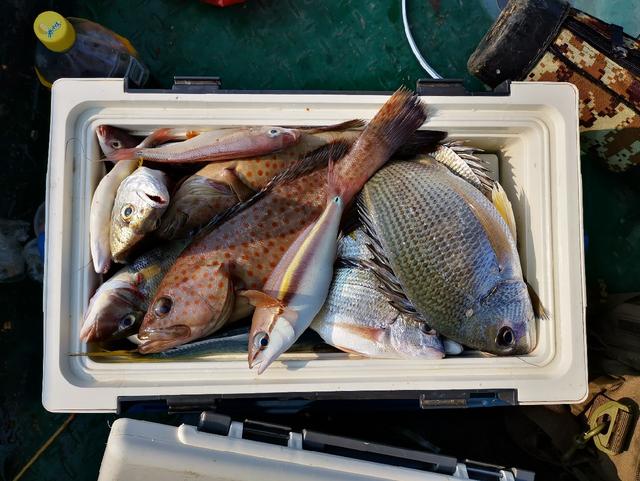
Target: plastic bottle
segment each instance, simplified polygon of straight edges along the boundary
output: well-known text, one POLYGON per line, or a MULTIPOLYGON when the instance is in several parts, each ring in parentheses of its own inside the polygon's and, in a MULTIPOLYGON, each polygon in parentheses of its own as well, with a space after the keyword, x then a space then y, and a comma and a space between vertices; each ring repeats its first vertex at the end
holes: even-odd
POLYGON ((33 25, 35 34, 40 41, 36 47, 35 69, 41 83, 50 88, 54 81, 62 77, 127 77, 131 83, 137 86, 143 86, 148 79, 149 71, 139 60, 137 52, 127 39, 96 23, 81 18, 65 17, 53 11, 45 11, 37 16, 33 25))

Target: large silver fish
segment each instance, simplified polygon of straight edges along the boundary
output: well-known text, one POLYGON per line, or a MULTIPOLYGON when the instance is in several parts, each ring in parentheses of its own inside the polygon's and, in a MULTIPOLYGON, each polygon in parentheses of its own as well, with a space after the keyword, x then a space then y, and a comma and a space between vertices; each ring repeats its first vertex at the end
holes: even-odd
POLYGON ((477 188, 454 174, 446 167, 427 157, 418 162, 396 162, 380 170, 365 186, 359 199, 359 208, 376 254, 379 278, 387 283, 390 292, 402 291, 421 316, 439 333, 470 347, 499 355, 526 354, 535 347, 536 335, 533 307, 523 276, 513 235, 497 209, 477 188))
POLYGON ((100 286, 92 297, 86 310, 80 335, 81 339, 87 342, 102 342, 122 338, 136 333, 147 310, 150 300, 154 295, 162 279, 186 244, 186 241, 175 241, 166 245, 158 247, 140 256, 129 265, 124 267, 106 282, 100 286))
POLYGON ((124 180, 118 188, 111 215, 110 246, 112 259, 116 262, 125 262, 126 258, 133 247, 149 233, 156 229, 159 225, 161 217, 169 205, 168 176, 163 172, 145 167, 140 167, 124 180))
POLYGON ((376 276, 368 269, 354 266, 344 266, 335 270, 333 280, 325 304, 310 325, 323 339, 326 343, 347 352, 351 352, 374 358, 393 358, 412 359, 417 358, 438 359, 444 357, 444 347, 437 335, 425 324, 395 309, 378 289, 376 276))

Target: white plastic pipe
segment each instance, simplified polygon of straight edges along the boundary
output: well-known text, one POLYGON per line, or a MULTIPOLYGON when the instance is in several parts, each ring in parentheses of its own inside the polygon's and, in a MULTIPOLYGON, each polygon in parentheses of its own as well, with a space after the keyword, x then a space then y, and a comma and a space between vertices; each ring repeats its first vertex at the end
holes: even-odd
POLYGON ((401 0, 403 22, 405 33, 407 39, 411 49, 414 55, 422 67, 431 77, 435 79, 439 79, 444 78, 436 72, 429 64, 424 58, 420 52, 415 42, 411 33, 408 21, 407 15, 406 0, 401 0))

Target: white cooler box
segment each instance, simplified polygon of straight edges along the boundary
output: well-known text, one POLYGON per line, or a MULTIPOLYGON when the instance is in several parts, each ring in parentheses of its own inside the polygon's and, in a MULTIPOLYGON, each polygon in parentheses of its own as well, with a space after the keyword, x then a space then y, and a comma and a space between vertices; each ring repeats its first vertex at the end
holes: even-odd
POLYGON ((113 423, 97 481, 178 481, 196 479, 204 481, 324 481, 330 479, 334 481, 461 481, 535 481, 535 472, 469 461, 459 462, 455 457, 383 445, 306 430, 294 432, 287 427, 250 421, 234 422, 228 417, 212 413, 202 413, 198 427, 183 424, 178 427, 128 419, 118 419, 113 423))
POLYGON ((84 311, 99 281, 91 266, 89 243, 89 212, 92 193, 104 171, 94 129, 104 123, 144 133, 163 126, 208 127, 242 125, 327 125, 355 118, 370 119, 387 99, 389 94, 203 92, 206 86, 197 86, 192 94, 188 85, 173 91, 127 91, 121 79, 61 79, 53 86, 46 209, 46 252, 44 306, 44 358, 43 405, 53 412, 115 412, 124 403, 139 400, 206 399, 221 397, 327 398, 416 398, 423 407, 479 405, 569 403, 579 402, 587 395, 587 379, 581 177, 579 155, 577 89, 569 83, 513 83, 504 95, 424 95, 431 116, 422 128, 446 130, 453 139, 463 139, 498 156, 499 178, 513 204, 518 231, 518 246, 525 277, 538 292, 551 317, 538 323, 538 347, 525 357, 492 357, 475 353, 438 360, 372 360, 339 353, 285 354, 259 377, 247 367, 246 354, 215 356, 202 360, 144 363, 114 363, 102 358, 70 355, 88 350, 78 338, 84 311))

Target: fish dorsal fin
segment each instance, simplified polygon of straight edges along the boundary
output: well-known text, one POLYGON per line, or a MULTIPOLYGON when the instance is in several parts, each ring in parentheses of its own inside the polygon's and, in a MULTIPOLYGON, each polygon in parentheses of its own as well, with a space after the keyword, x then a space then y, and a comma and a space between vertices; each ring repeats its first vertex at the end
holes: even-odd
POLYGON ((439 145, 430 154, 435 160, 444 165, 453 173, 472 184, 487 196, 490 192, 494 181, 488 174, 490 171, 483 160, 474 154, 482 150, 472 147, 463 145, 462 141, 454 141, 439 145))
POLYGON ((285 309, 282 301, 261 291, 255 290, 246 290, 238 292, 237 294, 247 298, 250 304, 257 308, 276 308, 285 309))
POLYGON ((292 181, 317 169, 326 166, 329 160, 337 160, 344 156, 352 145, 348 142, 343 140, 338 140, 320 147, 311 152, 274 177, 264 186, 244 201, 238 203, 221 213, 217 215, 206 224, 194 235, 193 239, 201 238, 209 234, 216 228, 228 220, 256 203, 277 187, 292 181))
POLYGON ((513 236, 515 241, 517 238, 517 233, 515 219, 512 205, 507 196, 506 193, 502 187, 498 182, 495 182, 491 190, 491 201, 506 223, 513 236))
POLYGON ((374 223, 366 207, 359 195, 357 204, 360 217, 366 239, 366 244, 372 256, 372 260, 350 261, 353 265, 358 265, 371 271, 379 282, 378 289, 387 299, 390 305, 416 322, 427 323, 427 321, 415 308, 411 302, 406 296, 400 281, 395 274, 379 240, 375 231, 374 223))

